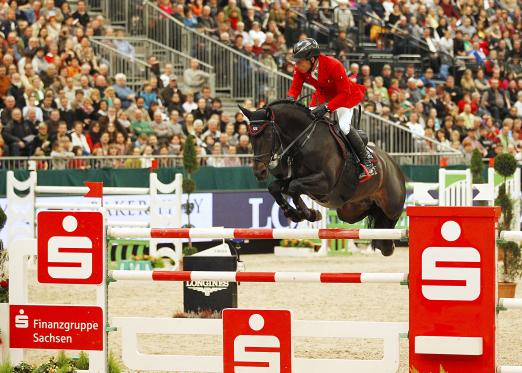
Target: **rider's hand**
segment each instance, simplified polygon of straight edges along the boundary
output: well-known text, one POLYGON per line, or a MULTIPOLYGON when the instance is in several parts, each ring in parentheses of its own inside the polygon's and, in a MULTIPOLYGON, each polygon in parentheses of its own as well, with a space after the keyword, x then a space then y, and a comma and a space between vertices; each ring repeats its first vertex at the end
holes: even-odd
POLYGON ((317 119, 319 119, 325 116, 330 111, 328 108, 326 104, 321 104, 312 110, 312 115, 317 119))

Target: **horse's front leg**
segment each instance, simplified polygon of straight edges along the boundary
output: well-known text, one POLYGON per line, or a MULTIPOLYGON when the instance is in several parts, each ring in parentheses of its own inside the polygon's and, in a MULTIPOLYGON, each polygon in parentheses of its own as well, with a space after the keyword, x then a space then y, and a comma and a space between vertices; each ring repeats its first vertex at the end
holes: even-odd
POLYGON ((299 222, 305 219, 304 218, 303 214, 289 204, 283 193, 287 186, 288 182, 283 180, 275 179, 268 187, 269 192, 274 198, 276 202, 280 207, 287 218, 294 222, 299 222))
POLYGON ((314 209, 310 209, 302 199, 300 195, 315 192, 319 194, 323 193, 328 190, 328 180, 322 172, 301 178, 292 180, 289 184, 287 190, 288 194, 292 197, 294 203, 297 209, 304 217, 307 221, 313 222, 321 220, 322 218, 320 211, 314 209))

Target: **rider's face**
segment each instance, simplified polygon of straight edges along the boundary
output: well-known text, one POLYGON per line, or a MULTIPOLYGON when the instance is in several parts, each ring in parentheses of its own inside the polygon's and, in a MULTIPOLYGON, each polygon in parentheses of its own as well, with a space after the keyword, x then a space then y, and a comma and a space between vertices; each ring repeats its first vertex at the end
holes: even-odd
POLYGON ((308 72, 311 69, 312 65, 311 61, 306 59, 302 59, 296 62, 296 66, 299 72, 303 73, 303 74, 308 72))

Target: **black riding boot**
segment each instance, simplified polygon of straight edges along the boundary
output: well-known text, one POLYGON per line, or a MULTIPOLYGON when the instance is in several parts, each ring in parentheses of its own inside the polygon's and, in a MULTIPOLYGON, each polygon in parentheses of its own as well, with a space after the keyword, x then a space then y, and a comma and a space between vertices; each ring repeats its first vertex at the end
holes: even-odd
POLYGON ((373 157, 365 145, 358 132, 355 128, 351 128, 348 134, 345 134, 345 136, 351 145, 356 154, 361 162, 361 166, 363 170, 359 176, 360 182, 365 182, 373 176, 377 174, 377 170, 375 166, 371 161, 373 157))

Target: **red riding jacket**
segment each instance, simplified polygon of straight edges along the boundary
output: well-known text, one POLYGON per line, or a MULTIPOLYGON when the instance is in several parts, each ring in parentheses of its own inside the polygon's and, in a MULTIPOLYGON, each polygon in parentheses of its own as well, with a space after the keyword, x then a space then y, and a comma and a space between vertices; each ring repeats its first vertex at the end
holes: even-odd
POLYGON ((351 108, 357 105, 363 100, 365 93, 365 87, 351 81, 347 76, 344 67, 341 62, 332 57, 327 56, 320 54, 319 59, 318 80, 313 78, 311 72, 304 74, 300 72, 295 67, 293 81, 287 95, 297 99, 301 93, 302 87, 305 82, 315 87, 316 91, 314 92, 310 106, 316 106, 323 103, 327 103, 328 109, 333 111, 341 107, 351 108))

